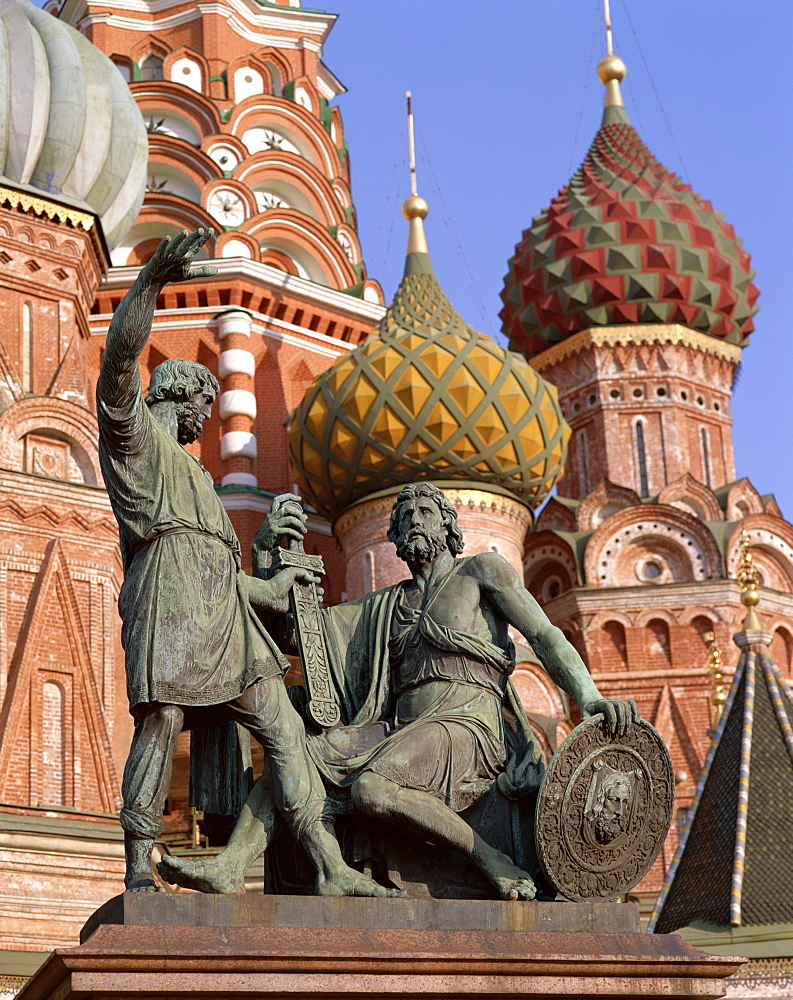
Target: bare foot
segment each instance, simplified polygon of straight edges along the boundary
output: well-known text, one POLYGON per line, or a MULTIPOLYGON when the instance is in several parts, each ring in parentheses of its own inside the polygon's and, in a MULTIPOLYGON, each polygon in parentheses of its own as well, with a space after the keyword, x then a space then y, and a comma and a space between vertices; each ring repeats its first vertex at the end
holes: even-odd
POLYGON ((491 848, 481 859, 480 863, 485 873, 498 892, 500 898, 506 900, 531 900, 535 898, 536 892, 536 887, 530 875, 516 866, 506 854, 491 848))
POLYGON ((354 896, 377 897, 394 897, 404 895, 400 890, 385 888, 361 873, 346 866, 334 874, 324 875, 318 875, 315 884, 315 894, 322 896, 354 896))
POLYGON ((160 892, 167 892, 163 887, 159 886, 149 874, 131 875, 125 882, 125 892, 140 892, 147 893, 160 892))
POLYGON ((499 893, 500 897, 505 900, 533 900, 536 895, 536 886, 529 875, 519 879, 499 878, 490 878, 499 893))
POLYGON ((166 882, 205 893, 226 894, 245 893, 244 877, 234 869, 210 860, 178 858, 164 854, 156 866, 161 876, 166 882))

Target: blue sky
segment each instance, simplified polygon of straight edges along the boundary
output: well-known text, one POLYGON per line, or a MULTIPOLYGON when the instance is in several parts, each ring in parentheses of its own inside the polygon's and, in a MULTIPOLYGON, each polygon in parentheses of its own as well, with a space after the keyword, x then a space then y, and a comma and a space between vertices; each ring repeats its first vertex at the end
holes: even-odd
MULTIPOLYGON (((602 0, 339 0, 329 8, 340 15, 325 47, 325 61, 349 89, 339 100, 351 154, 353 192, 368 269, 391 297, 401 274, 406 232, 398 207, 408 191, 404 127, 404 90, 411 89, 419 137, 419 189, 432 204, 427 229, 436 272, 452 302, 471 324, 489 334, 498 331, 499 295, 508 260, 522 232, 578 167, 600 122, 603 92, 594 70, 604 52, 602 0)), ((623 93, 630 120, 655 155, 725 214, 753 258, 761 305, 732 403, 737 477, 747 476, 761 493, 774 492, 785 515, 793 519, 793 392, 793 175, 793 86, 788 66, 793 40, 793 4, 788 0, 662 0, 610 0, 615 50, 629 65, 623 93)))
MULTIPOLYGON (((325 47, 325 62, 349 89, 339 100, 351 156, 353 192, 368 269, 391 297, 401 275, 406 231, 399 207, 408 190, 404 105, 404 90, 412 89, 419 140, 419 188, 432 206, 426 226, 436 271, 451 301, 471 324, 486 333, 498 333, 499 289, 519 235, 578 167, 600 122, 603 92, 594 70, 604 51, 602 0, 338 0, 324 8, 340 14, 325 47)), ((611 0, 615 52, 629 65, 623 92, 630 119, 654 154, 724 213, 752 256, 761 293, 757 328, 746 351, 732 406, 737 477, 748 476, 761 493, 774 492, 786 516, 793 517, 793 409, 790 401, 793 382, 793 176, 793 79, 788 68, 793 39, 792 0, 611 0)))

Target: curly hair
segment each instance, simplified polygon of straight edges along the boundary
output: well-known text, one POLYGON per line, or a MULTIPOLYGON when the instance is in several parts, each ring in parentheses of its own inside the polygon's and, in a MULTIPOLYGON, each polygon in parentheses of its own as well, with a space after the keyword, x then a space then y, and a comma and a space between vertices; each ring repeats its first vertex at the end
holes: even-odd
POLYGON ((145 401, 149 405, 165 400, 180 401, 186 400, 200 392, 211 392, 214 399, 219 391, 219 382, 205 366, 193 361, 182 359, 167 359, 153 370, 145 401))
POLYGON ((447 531, 447 547, 453 556, 457 556, 462 552, 464 545, 463 535, 458 525, 458 515, 453 505, 439 488, 430 482, 406 485, 397 496, 392 509, 387 537, 395 545, 399 536, 399 512, 403 503, 420 496, 425 496, 433 500, 438 507, 443 518, 442 523, 447 531))

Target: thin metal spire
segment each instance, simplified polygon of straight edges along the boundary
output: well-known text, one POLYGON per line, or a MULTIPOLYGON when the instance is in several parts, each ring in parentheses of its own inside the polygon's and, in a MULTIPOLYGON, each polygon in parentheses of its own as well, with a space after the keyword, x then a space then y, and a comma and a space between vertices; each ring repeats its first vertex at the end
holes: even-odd
POLYGON ((606 38, 606 48, 608 57, 613 55, 612 33, 612 29, 609 0, 603 0, 604 15, 606 38))
POLYGON ((411 91, 406 91, 406 97, 411 195, 403 201, 402 210, 403 214, 410 224, 407 253, 428 253, 426 238, 423 227, 423 220, 428 213, 429 207, 426 201, 418 195, 417 188, 414 124, 412 109, 412 98, 411 91))
POLYGON ((417 186, 415 146, 414 121, 412 110, 412 95, 410 91, 406 91, 406 98, 408 133, 409 157, 410 181, 411 194, 414 196, 418 195, 417 186))

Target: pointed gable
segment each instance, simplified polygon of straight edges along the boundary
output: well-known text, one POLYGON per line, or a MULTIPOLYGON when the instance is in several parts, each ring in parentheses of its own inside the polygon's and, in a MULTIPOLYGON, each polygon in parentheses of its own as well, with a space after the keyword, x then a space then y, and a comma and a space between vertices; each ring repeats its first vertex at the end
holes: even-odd
POLYGON ((738 664, 723 715, 716 729, 685 828, 649 928, 657 933, 667 933, 696 922, 720 926, 756 926, 793 922, 793 867, 790 863, 793 794, 793 702, 779 668, 763 650, 771 640, 770 632, 746 631, 735 637, 746 647, 738 664))
POLYGON ((86 639, 88 632, 80 614, 80 606, 61 541, 55 539, 50 543, 29 597, 20 635, 26 639, 16 645, 0 720, 0 801, 74 806, 95 811, 114 812, 119 784, 112 757, 111 743, 102 707, 96 671, 86 639), (52 771, 63 776, 59 783, 50 781, 52 771), (56 783, 60 801, 51 801, 56 783))

